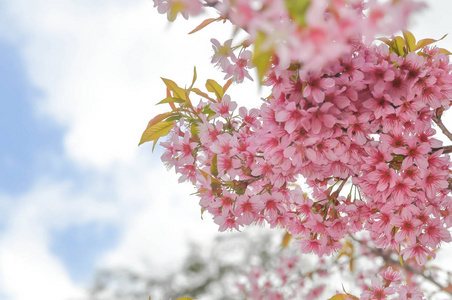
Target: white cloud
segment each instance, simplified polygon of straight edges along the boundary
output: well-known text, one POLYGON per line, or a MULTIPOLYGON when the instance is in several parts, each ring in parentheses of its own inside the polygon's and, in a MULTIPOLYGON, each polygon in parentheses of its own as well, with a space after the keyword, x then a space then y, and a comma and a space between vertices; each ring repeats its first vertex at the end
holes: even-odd
POLYGON ((48 180, 40 181, 26 193, 13 201, 5 196, 0 196, 0 203, 10 203, 3 206, 8 214, 7 226, 0 239, 0 284, 3 292, 16 300, 36 298, 57 299, 68 299, 82 296, 85 290, 71 279, 66 264, 51 252, 52 233, 73 226, 92 223, 112 225, 119 229, 118 245, 116 249, 110 249, 94 267, 105 267, 130 266, 142 269, 144 260, 151 264, 156 272, 160 273, 175 266, 175 262, 181 261, 187 250, 186 247, 191 240, 207 244, 217 232, 217 226, 208 218, 201 220, 196 196, 188 196, 194 191, 189 185, 179 185, 174 189, 177 178, 173 172, 169 172, 160 164, 154 168, 148 168, 152 164, 145 158, 136 158, 132 164, 114 167, 108 177, 99 176, 93 187, 80 188, 73 183, 48 180))
MULTIPOLYGON (((208 69, 211 74, 209 57, 212 53, 209 34, 201 32, 190 37, 186 33, 198 24, 201 20, 183 21, 168 25, 164 16, 158 14, 149 1, 120 5, 116 3, 100 7, 98 3, 92 6, 71 1, 43 1, 30 3, 24 0, 17 0, 7 5, 24 35, 24 55, 32 82, 44 91, 45 95, 38 107, 41 113, 54 119, 67 128, 68 133, 65 139, 65 148, 70 157, 82 165, 103 168, 119 161, 124 162, 135 156, 137 142, 148 120, 162 109, 153 105, 165 97, 165 89, 159 77, 170 77, 182 85, 191 83, 193 66, 197 65, 201 83, 208 69)), ((214 29, 222 28, 222 24, 213 24, 214 29)))
POLYGON ((76 194, 69 184, 46 181, 38 184, 23 196, 15 198, 13 204, 11 199, 0 198, 3 203, 10 203, 8 225, 4 230, 0 242, 0 275, 2 291, 13 299, 21 300, 45 297, 47 299, 66 299, 70 296, 82 295, 83 289, 74 284, 70 278, 67 271, 61 262, 50 252, 51 230, 63 228, 71 223, 81 223, 94 219, 98 221, 112 218, 112 210, 97 202, 88 196, 76 194))
POLYGON ((166 171, 156 156, 151 157, 150 147, 137 148, 137 142, 148 120, 162 109, 153 105, 166 95, 159 76, 170 77, 182 84, 191 82, 193 66, 197 64, 200 81, 205 80, 202 65, 208 66, 208 57, 211 53, 208 34, 200 34, 190 39, 185 34, 199 22, 184 23, 166 28, 165 17, 157 14, 149 1, 139 3, 111 2, 107 5, 98 2, 52 1, 31 2, 23 0, 3 4, 3 14, 8 25, 8 31, 1 31, 0 36, 7 37, 21 47, 31 82, 43 91, 43 97, 36 104, 37 111, 44 117, 53 119, 66 129, 64 144, 66 158, 90 179, 77 182, 64 182, 57 178, 39 181, 11 205, 4 205, 12 202, 4 198, 0 203, 8 208, 8 219, 0 241, 0 278, 2 291, 17 300, 34 298, 63 299, 83 294, 83 289, 72 281, 63 263, 51 251, 52 232, 77 224, 83 224, 91 221, 113 223, 120 228, 119 247, 111 251, 99 264, 118 265, 140 264, 143 258, 161 267, 181 258, 185 252, 185 245, 190 239, 205 240, 217 232, 217 227, 206 221, 201 221, 196 198, 187 196, 193 191, 185 185, 177 185, 177 178, 166 171), (183 35, 190 43, 183 44, 178 40, 183 35), (203 43, 205 48, 196 47, 203 43))

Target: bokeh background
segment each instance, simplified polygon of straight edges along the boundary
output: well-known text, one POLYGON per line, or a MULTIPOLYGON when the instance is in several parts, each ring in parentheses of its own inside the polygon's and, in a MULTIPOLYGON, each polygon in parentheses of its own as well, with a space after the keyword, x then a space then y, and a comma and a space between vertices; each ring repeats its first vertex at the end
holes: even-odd
MULTIPOLYGON (((154 105, 165 96, 165 88, 159 77, 171 78, 181 85, 190 85, 195 65, 198 72, 198 86, 202 87, 207 78, 221 80, 223 75, 209 64, 213 52, 209 40, 215 36, 221 41, 228 39, 232 32, 228 26, 216 23, 193 35, 186 35, 203 20, 179 20, 173 24, 168 24, 164 15, 159 15, 150 0, 0 0, 0 299, 12 300, 47 299, 85 299, 87 288, 98 268, 135 267, 162 274, 176 268, 188 251, 187 244, 192 241, 209 246, 217 232, 217 227, 206 214, 202 220, 197 198, 189 195, 194 191, 189 185, 179 184, 173 170, 168 172, 160 161, 161 148, 151 151, 152 145, 136 146, 148 120, 165 108, 154 105)), ((438 38, 452 31, 452 2, 448 0, 430 0, 428 9, 416 15, 410 28, 418 39, 428 37, 438 38)), ((245 86, 232 86, 233 98, 241 105, 258 106, 258 87, 252 83, 245 86)), ((452 35, 437 44, 452 51, 452 35)))

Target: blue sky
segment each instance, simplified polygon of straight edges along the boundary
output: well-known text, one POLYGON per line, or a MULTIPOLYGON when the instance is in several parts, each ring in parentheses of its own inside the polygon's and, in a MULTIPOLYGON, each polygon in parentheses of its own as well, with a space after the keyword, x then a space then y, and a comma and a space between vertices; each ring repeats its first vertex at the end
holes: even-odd
MULTIPOLYGON (((160 148, 153 155, 148 145, 137 147, 140 136, 149 119, 160 110, 153 105, 166 93, 159 76, 171 77, 177 80, 191 80, 193 65, 207 65, 210 48, 208 35, 200 35, 186 45, 193 50, 169 61, 160 59, 167 54, 177 56, 172 39, 187 35, 186 24, 167 28, 165 17, 157 14, 149 1, 134 2, 118 1, 105 2, 53 0, 40 2, 18 1, 0 1, 0 95, 3 104, 0 113, 0 207, 2 214, 0 225, 0 294, 2 299, 64 299, 82 296, 97 267, 141 266, 144 259, 153 264, 155 272, 160 273, 181 260, 186 250, 184 246, 189 240, 209 240, 218 230, 211 222, 201 220, 196 198, 187 196, 193 191, 188 185, 177 185, 177 178, 159 162, 160 148), (172 74, 189 57, 193 56, 201 38, 208 47, 187 70, 172 74)), ((197 26, 198 19, 188 26, 197 26)))
POLYGON ((0 73, 0 94, 4 104, 0 114, 0 132, 2 132, 2 142, 4 146, 0 148, 0 191, 8 193, 19 193, 32 183, 34 177, 45 170, 45 159, 39 160, 39 153, 51 151, 53 155, 62 155, 59 141, 63 138, 61 129, 52 124, 51 120, 38 119, 32 111, 33 102, 42 97, 42 93, 30 83, 26 73, 24 63, 19 53, 18 47, 5 41, 0 41, 0 70, 6 70, 0 73))
MULTIPOLYGON (((178 263, 186 251, 185 244, 190 240, 208 243, 217 232, 217 227, 209 220, 201 221, 196 197, 187 196, 193 191, 190 186, 177 184, 177 177, 159 162, 160 148, 152 155, 150 145, 137 146, 140 135, 148 120, 162 109, 153 105, 166 96, 160 77, 170 78, 182 84, 191 82, 193 66, 197 66, 199 82, 212 78, 221 80, 222 75, 212 71, 208 58, 212 55, 209 39, 222 34, 225 41, 231 31, 222 31, 216 25, 192 36, 185 35, 201 21, 180 21, 168 27, 165 16, 156 14, 151 1, 142 1, 0 0, 0 97, 2 105, 0 113, 0 209, 2 216, 0 223, 0 298, 13 300, 32 299, 65 299, 83 296, 86 285, 98 267, 132 266, 140 268, 144 259, 150 261, 158 274, 178 263)), ((437 10, 418 21, 417 33, 422 37, 438 32, 434 37, 439 37, 452 28, 448 13, 452 5, 447 0, 433 1, 437 10)), ((239 87, 237 93, 244 98, 256 98, 252 89, 239 87)), ((445 40, 441 46, 452 49, 452 37, 445 40)))
MULTIPOLYGON (((83 182, 73 167, 67 162, 57 165, 52 163, 51 157, 63 157, 62 142, 64 130, 56 125, 51 119, 36 116, 33 109, 34 103, 44 97, 44 92, 39 90, 30 83, 18 47, 1 40, 0 45, 0 69, 8 72, 0 72, 0 97, 5 100, 3 108, 0 112, 0 132, 2 132, 2 146, 0 150, 0 192, 11 195, 14 202, 14 196, 21 194, 32 186, 37 177, 43 176, 58 177, 62 176, 77 181, 83 182)), ((73 226, 52 232, 51 252, 57 256, 68 270, 71 278, 75 281, 82 282, 89 278, 95 266, 95 261, 105 250, 114 246, 117 235, 117 231, 114 226, 100 226, 94 222, 73 226)))

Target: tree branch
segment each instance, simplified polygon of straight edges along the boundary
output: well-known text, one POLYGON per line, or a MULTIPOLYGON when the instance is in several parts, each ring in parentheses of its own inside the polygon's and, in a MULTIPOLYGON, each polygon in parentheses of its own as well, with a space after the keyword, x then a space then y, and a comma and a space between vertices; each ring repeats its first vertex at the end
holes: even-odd
POLYGON ((433 120, 438 126, 442 131, 444 135, 446 135, 452 142, 452 134, 445 126, 441 119, 441 117, 435 116, 432 117, 433 120))
POLYGON ((392 258, 389 253, 384 253, 382 249, 374 248, 370 246, 366 243, 351 236, 351 238, 368 249, 371 253, 382 258, 386 262, 393 265, 400 266, 407 271, 407 272, 415 274, 420 276, 439 288, 443 292, 447 293, 452 296, 452 292, 447 290, 445 286, 436 281, 432 276, 426 274, 422 271, 415 268, 411 265, 407 263, 402 266, 400 264, 400 262, 392 258))
POLYGON ((447 145, 449 146, 445 146, 437 148, 432 148, 432 151, 444 150, 443 151, 444 154, 452 153, 452 145, 447 145))

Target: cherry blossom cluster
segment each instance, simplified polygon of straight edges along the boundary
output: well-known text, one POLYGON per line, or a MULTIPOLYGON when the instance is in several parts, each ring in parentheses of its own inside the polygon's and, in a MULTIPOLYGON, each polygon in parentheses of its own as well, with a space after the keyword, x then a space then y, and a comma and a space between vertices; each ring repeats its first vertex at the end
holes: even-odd
MULTIPOLYGON (((213 8, 221 16, 217 19, 230 21, 234 26, 247 32, 249 36, 244 45, 258 44, 260 51, 268 51, 275 54, 279 59, 275 68, 280 71, 286 70, 293 61, 303 63, 306 70, 319 70, 324 65, 335 60, 343 54, 349 53, 356 43, 360 43, 364 39, 367 43, 371 43, 376 35, 389 35, 407 26, 408 19, 411 14, 424 6, 422 2, 411 0, 385 1, 343 0, 301 0, 295 1, 275 0, 152 0, 160 13, 167 13, 169 20, 173 21, 178 13, 182 14, 185 18, 202 13, 205 8, 213 8)), ((222 69, 228 74, 234 73, 234 68, 244 69, 242 63, 249 60, 249 52, 244 51, 240 58, 229 52, 232 62, 228 67, 222 69)), ((218 42, 214 42, 214 46, 218 46, 218 42)))
MULTIPOLYGON (((417 43, 410 32, 404 31, 404 37, 393 37, 378 45, 371 44, 376 34, 391 33, 406 25, 408 16, 422 5, 412 0, 386 1, 338 0, 294 1, 272 0, 251 1, 245 0, 204 1, 194 0, 154 0, 155 6, 172 21, 179 13, 186 17, 200 13, 207 7, 216 9, 220 15, 217 19, 206 20, 198 29, 218 20, 229 20, 235 27, 245 30, 249 38, 236 46, 231 39, 221 43, 216 39, 211 40, 214 52, 212 62, 226 74, 227 84, 222 87, 214 81, 207 81, 206 88, 213 96, 193 87, 182 89, 167 80, 168 97, 161 102, 171 104, 172 112, 158 116, 151 124, 148 142, 169 133, 169 139, 161 144, 165 149, 162 160, 180 174, 180 181, 189 181, 195 186, 202 210, 211 214, 220 231, 237 230, 252 224, 267 224, 272 228, 283 227, 293 236, 302 252, 329 255, 342 249, 344 237, 366 231, 373 246, 399 254, 400 260, 413 261, 422 267, 442 242, 451 242, 452 212, 450 146, 443 146, 433 125, 450 106, 452 97, 452 69, 447 50, 427 46, 435 40, 425 39, 417 43), (271 93, 258 110, 239 107, 226 92, 232 82, 241 83, 246 78, 253 80, 248 71, 256 67, 260 81, 271 88, 271 93), (203 98, 197 105, 192 105, 193 94, 203 98), (299 182, 304 179, 309 188, 302 190, 299 182)), ((389 297, 404 299, 421 299, 417 291, 400 284, 397 272, 388 270, 366 287, 361 299, 385 299, 389 297)), ((262 290, 256 273, 250 277, 253 291, 262 290)))
POLYGON ((307 72, 303 70, 288 70, 278 76, 273 72, 266 83, 273 87, 272 93, 259 110, 240 107, 226 94, 215 103, 201 102, 195 110, 197 117, 183 117, 177 123, 169 140, 161 144, 167 149, 161 158, 181 175, 181 181, 188 180, 196 186, 202 209, 211 213, 220 230, 235 229, 255 223, 285 228, 298 239, 302 252, 328 255, 342 247, 340 239, 363 230, 369 231, 373 242, 380 248, 391 248, 405 259, 414 258, 422 266, 440 243, 452 241, 448 229, 452 224, 452 199, 449 194, 448 183, 451 165, 448 155, 443 154, 442 143, 433 137, 432 119, 437 110, 449 108, 452 89, 452 75, 448 57, 434 48, 426 50, 426 57, 412 52, 404 57, 389 52, 389 47, 384 45, 367 47, 361 44, 351 57, 346 55, 320 72, 307 72), (304 177, 313 190, 312 197, 308 197, 297 184, 300 177, 304 177))

